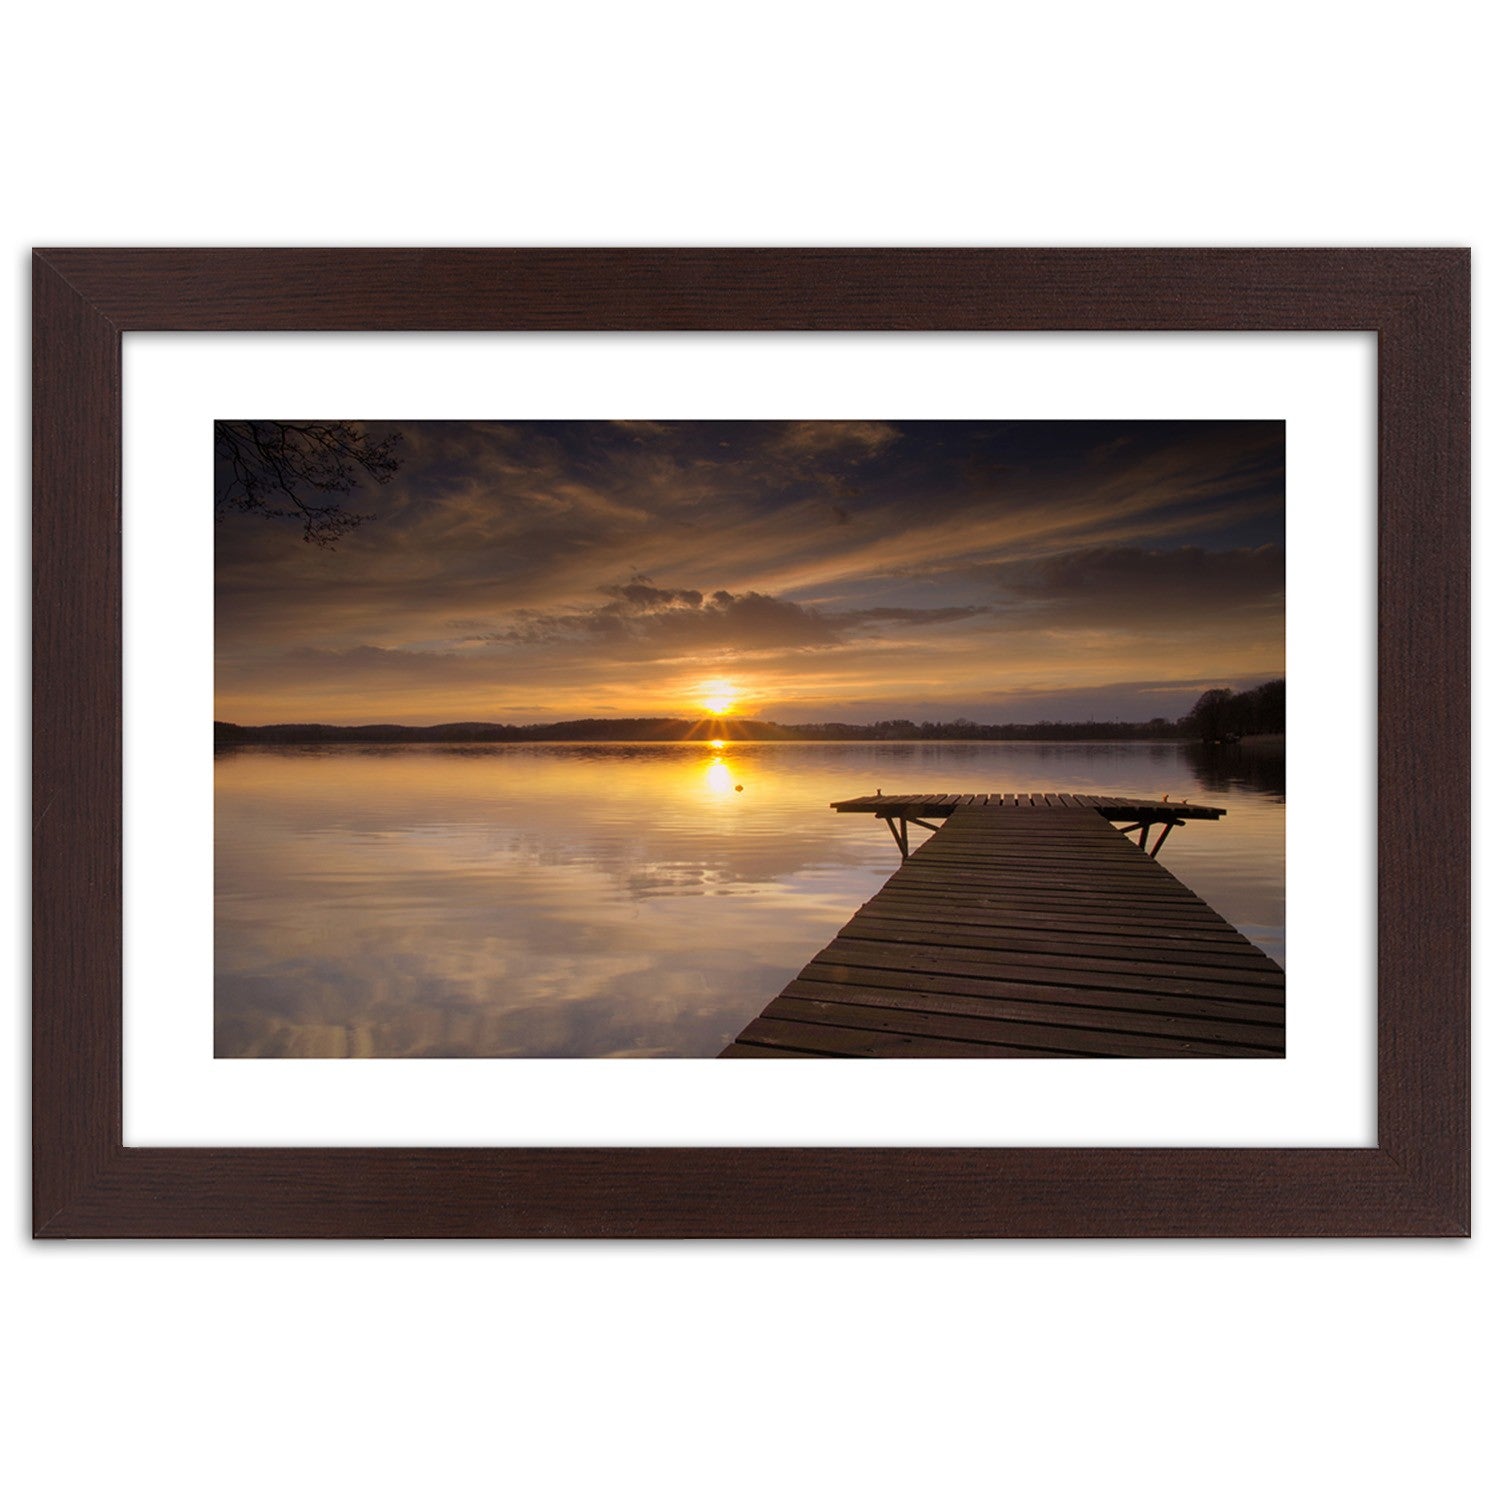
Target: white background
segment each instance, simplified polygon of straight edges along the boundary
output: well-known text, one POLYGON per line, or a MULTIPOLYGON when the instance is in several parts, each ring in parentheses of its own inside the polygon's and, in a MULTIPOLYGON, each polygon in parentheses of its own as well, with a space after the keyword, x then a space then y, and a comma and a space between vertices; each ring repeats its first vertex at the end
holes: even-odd
MULTIPOLYGON (((288 1495, 511 1492, 520 1495, 1398 1495, 1478 1492, 1492 1477, 1497 1264, 1482 1177, 1492 1155, 1493 957, 1484 950, 1476 978, 1476 1241, 1290 1244, 39 1246, 27 1241, 26 979, 18 956, 5 1047, 14 1129, 4 1161, 5 1476, 27 1494, 288 1495)), ((332 6, 267 4, 225 10, 147 3, 26 9, 8 21, 3 83, 8 265, 1 417, 11 486, 12 646, 3 659, 15 712, 6 952, 25 954, 26 247, 32 244, 758 243, 977 244, 1474 244, 1477 412, 1495 349, 1492 52, 1480 6, 1202 5, 899 5, 332 6)), ((1478 913, 1494 909, 1495 804, 1481 761, 1475 788, 1478 913)), ((1476 682, 1494 674, 1494 607, 1478 589, 1476 682)), ((1477 506, 1479 564, 1495 579, 1495 527, 1477 506)), ((1478 744, 1500 732, 1492 693, 1479 702, 1478 744)), ((1485 493, 1487 446, 1478 428, 1476 493, 1485 493)))

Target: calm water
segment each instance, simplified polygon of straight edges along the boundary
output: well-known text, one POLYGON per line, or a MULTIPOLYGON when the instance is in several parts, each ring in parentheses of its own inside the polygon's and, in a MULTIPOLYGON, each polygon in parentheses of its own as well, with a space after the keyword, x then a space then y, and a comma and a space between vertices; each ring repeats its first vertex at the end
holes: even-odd
POLYGON ((1228 808, 1225 820, 1175 829, 1162 852, 1163 863, 1281 963, 1284 955, 1284 784, 1280 746, 1209 751, 1172 744, 875 744, 585 745, 251 748, 216 756, 216 1054, 222 1056, 713 1056, 883 883, 898 863, 892 838, 875 818, 833 814, 829 801, 876 791, 1071 791, 1184 796, 1228 808))

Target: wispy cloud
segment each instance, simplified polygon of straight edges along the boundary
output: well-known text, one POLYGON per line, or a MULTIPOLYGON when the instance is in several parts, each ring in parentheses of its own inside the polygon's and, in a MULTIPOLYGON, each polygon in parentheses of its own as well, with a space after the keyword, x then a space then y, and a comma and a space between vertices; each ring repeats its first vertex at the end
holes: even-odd
POLYGON ((842 457, 856 461, 882 453, 900 438, 900 430, 890 423, 874 421, 830 421, 790 421, 772 438, 769 447, 774 454, 804 458, 842 457))
POLYGON ((1002 602, 997 606, 1077 622, 1128 622, 1135 627, 1247 613, 1273 616, 1279 622, 1284 606, 1285 558, 1282 547, 1268 544, 1259 547, 1212 550, 1188 546, 1173 548, 1099 547, 1055 554, 1028 562, 997 565, 988 570, 1002 602))

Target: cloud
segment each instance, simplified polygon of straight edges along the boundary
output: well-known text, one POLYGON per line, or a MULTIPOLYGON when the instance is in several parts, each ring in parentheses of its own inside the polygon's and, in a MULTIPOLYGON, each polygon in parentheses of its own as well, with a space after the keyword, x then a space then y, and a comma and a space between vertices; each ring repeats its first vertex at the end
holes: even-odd
POLYGON ((1193 546, 1164 549, 1130 547, 1092 548, 1062 553, 1021 564, 999 566, 989 571, 1002 599, 999 607, 1061 619, 1077 624, 1129 621, 1134 628, 1193 618, 1209 621, 1238 613, 1265 613, 1280 618, 1284 605, 1285 559, 1283 547, 1271 545, 1215 551, 1193 546))
POLYGON ((216 660, 222 716, 248 722, 295 717, 482 718, 504 703, 537 718, 566 717, 612 702, 624 712, 679 703, 694 681, 725 672, 758 696, 966 693, 1177 672, 1250 672, 1282 651, 1280 546, 1283 498, 1281 424, 795 422, 405 422, 407 461, 390 485, 356 498, 376 516, 330 554, 255 518, 228 516, 217 531, 216 660))
POLYGON ((737 594, 722 589, 706 595, 702 590, 659 588, 640 580, 602 590, 609 602, 591 609, 568 612, 530 614, 484 639, 511 644, 534 646, 568 641, 615 647, 634 660, 679 656, 686 652, 756 651, 834 646, 840 637, 834 622, 819 611, 754 591, 737 594))
POLYGON ((732 592, 805 599, 899 578, 940 578, 964 566, 1048 555, 1061 548, 1161 541, 1262 512, 1272 503, 1278 454, 1264 433, 1249 443, 1197 431, 1171 442, 1139 434, 1104 466, 1004 461, 1011 449, 994 437, 977 457, 960 440, 881 422, 633 423, 631 436, 610 423, 407 423, 410 461, 390 486, 369 497, 377 517, 332 554, 289 545, 276 527, 232 517, 222 528, 216 588, 221 647, 233 652, 254 636, 384 643, 454 638, 453 618, 479 621, 465 632, 479 634, 522 609, 556 612, 585 608, 601 577, 651 573, 680 578, 713 574, 732 592), (874 454, 904 454, 896 468, 862 464, 874 454), (642 438, 638 429, 661 426, 660 437, 642 438))
POLYGON ((567 642, 612 645, 636 660, 657 656, 675 658, 687 652, 715 653, 831 648, 857 637, 939 625, 990 613, 989 605, 959 605, 928 608, 888 607, 833 611, 751 590, 744 592, 659 587, 639 577, 630 583, 601 588, 608 602, 592 609, 553 613, 526 612, 505 629, 469 639, 525 646, 567 642))
POLYGON ((664 589, 651 586, 648 580, 641 579, 624 586, 609 586, 603 591, 617 602, 605 608, 621 612, 648 614, 678 608, 701 608, 705 599, 701 591, 664 589))
POLYGON ((968 619, 993 612, 989 605, 964 605, 930 608, 879 607, 843 613, 835 617, 843 622, 858 626, 901 624, 923 627, 968 619))
POLYGON ((815 459, 837 457, 858 461, 881 454, 899 439, 900 431, 890 423, 873 421, 795 421, 787 424, 767 447, 776 455, 815 459))
POLYGON ((453 653, 421 650, 391 649, 366 644, 342 649, 302 647, 286 652, 283 659, 290 664, 308 663, 323 667, 366 673, 394 672, 402 674, 455 660, 453 653))

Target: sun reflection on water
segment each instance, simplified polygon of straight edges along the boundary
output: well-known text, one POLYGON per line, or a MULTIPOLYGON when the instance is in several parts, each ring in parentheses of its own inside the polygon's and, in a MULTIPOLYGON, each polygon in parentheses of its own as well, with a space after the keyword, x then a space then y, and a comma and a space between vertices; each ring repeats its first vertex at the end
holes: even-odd
POLYGON ((723 754, 723 741, 714 741, 712 745, 713 755, 704 768, 703 784, 712 798, 717 799, 744 791, 741 768, 730 763, 723 754))

